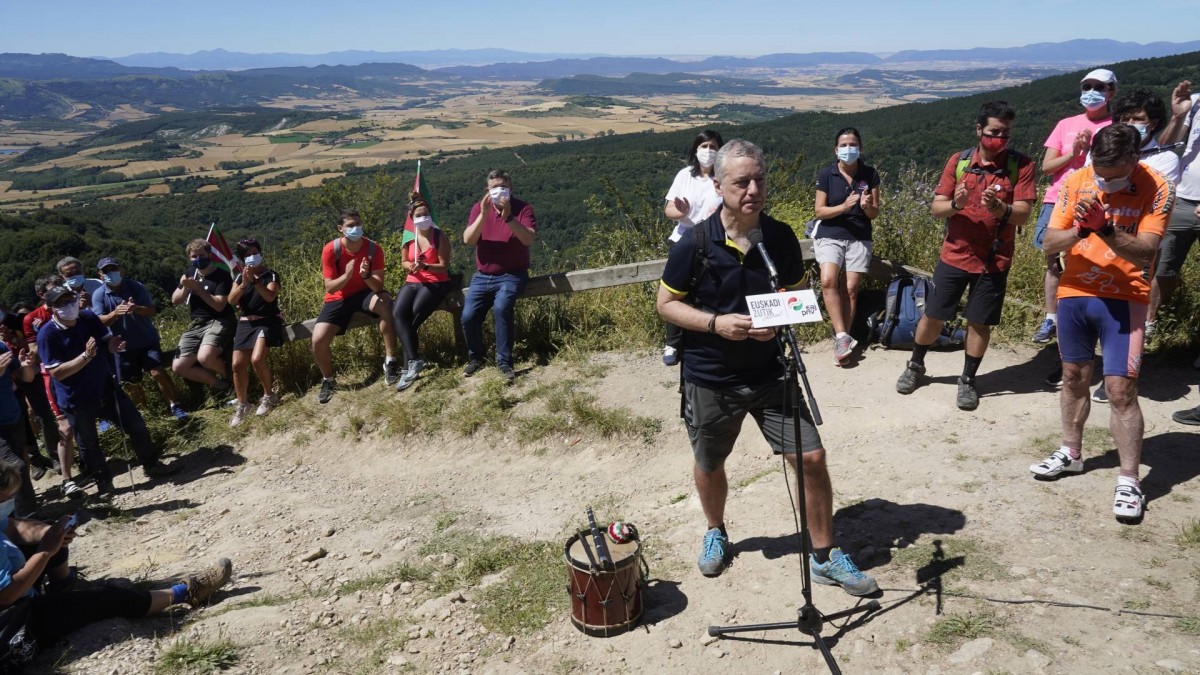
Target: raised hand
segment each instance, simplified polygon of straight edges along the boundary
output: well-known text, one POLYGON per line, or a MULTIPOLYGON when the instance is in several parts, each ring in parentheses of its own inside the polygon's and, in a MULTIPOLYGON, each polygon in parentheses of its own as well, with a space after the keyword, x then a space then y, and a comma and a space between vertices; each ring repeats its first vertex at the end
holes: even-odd
POLYGON ((88 339, 88 341, 85 346, 85 352, 90 359, 95 356, 98 350, 98 344, 95 338, 93 337, 88 339))
POLYGON ((691 206, 689 200, 685 197, 678 197, 673 198, 673 204, 677 211, 686 217, 690 214, 691 206))
POLYGON ((1074 223, 1077 229, 1081 233, 1085 232, 1089 234, 1100 230, 1106 223, 1104 206, 1097 200, 1084 198, 1075 206, 1074 223))
POLYGON ((1176 115, 1186 115, 1190 110, 1192 106, 1191 95, 1191 81, 1185 80, 1178 84, 1172 92, 1171 101, 1172 112, 1176 115))

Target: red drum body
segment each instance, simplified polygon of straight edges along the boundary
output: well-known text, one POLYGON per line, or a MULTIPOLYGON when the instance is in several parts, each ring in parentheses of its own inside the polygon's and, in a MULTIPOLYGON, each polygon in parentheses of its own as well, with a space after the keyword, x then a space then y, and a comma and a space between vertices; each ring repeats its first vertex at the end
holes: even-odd
POLYGON ((637 625, 642 615, 641 552, 640 542, 636 540, 618 544, 604 533, 614 566, 610 571, 602 571, 591 560, 599 560, 589 530, 583 530, 569 539, 563 548, 569 574, 568 590, 571 598, 571 621, 583 632, 594 637, 611 637, 625 632, 637 625))

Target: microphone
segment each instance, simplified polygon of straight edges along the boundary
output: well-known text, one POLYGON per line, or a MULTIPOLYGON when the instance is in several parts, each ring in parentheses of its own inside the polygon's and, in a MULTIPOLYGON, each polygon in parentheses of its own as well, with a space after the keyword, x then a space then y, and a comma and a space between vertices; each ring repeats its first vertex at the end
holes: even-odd
POLYGON ((779 286, 777 269, 766 249, 764 243, 764 238, 761 229, 756 229, 751 231, 748 238, 751 245, 755 246, 763 259, 770 277, 773 291, 779 286))

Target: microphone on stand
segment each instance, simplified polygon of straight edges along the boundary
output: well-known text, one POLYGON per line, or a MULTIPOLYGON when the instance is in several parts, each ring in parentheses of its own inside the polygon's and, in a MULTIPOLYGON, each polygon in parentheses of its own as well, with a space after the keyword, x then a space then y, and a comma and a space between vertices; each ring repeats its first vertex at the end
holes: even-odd
POLYGON ((772 284, 772 291, 776 291, 779 286, 779 281, 777 269, 766 249, 764 243, 764 238, 761 229, 755 229, 749 233, 749 242, 757 249, 764 261, 772 284))

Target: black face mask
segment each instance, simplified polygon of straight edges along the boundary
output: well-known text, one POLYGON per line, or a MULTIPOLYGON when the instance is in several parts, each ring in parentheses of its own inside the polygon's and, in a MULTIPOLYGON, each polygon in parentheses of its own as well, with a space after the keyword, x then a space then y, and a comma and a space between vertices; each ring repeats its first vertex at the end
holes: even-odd
POLYGON ((205 257, 194 259, 192 261, 192 267, 197 270, 203 270, 209 267, 211 262, 211 258, 205 257))

